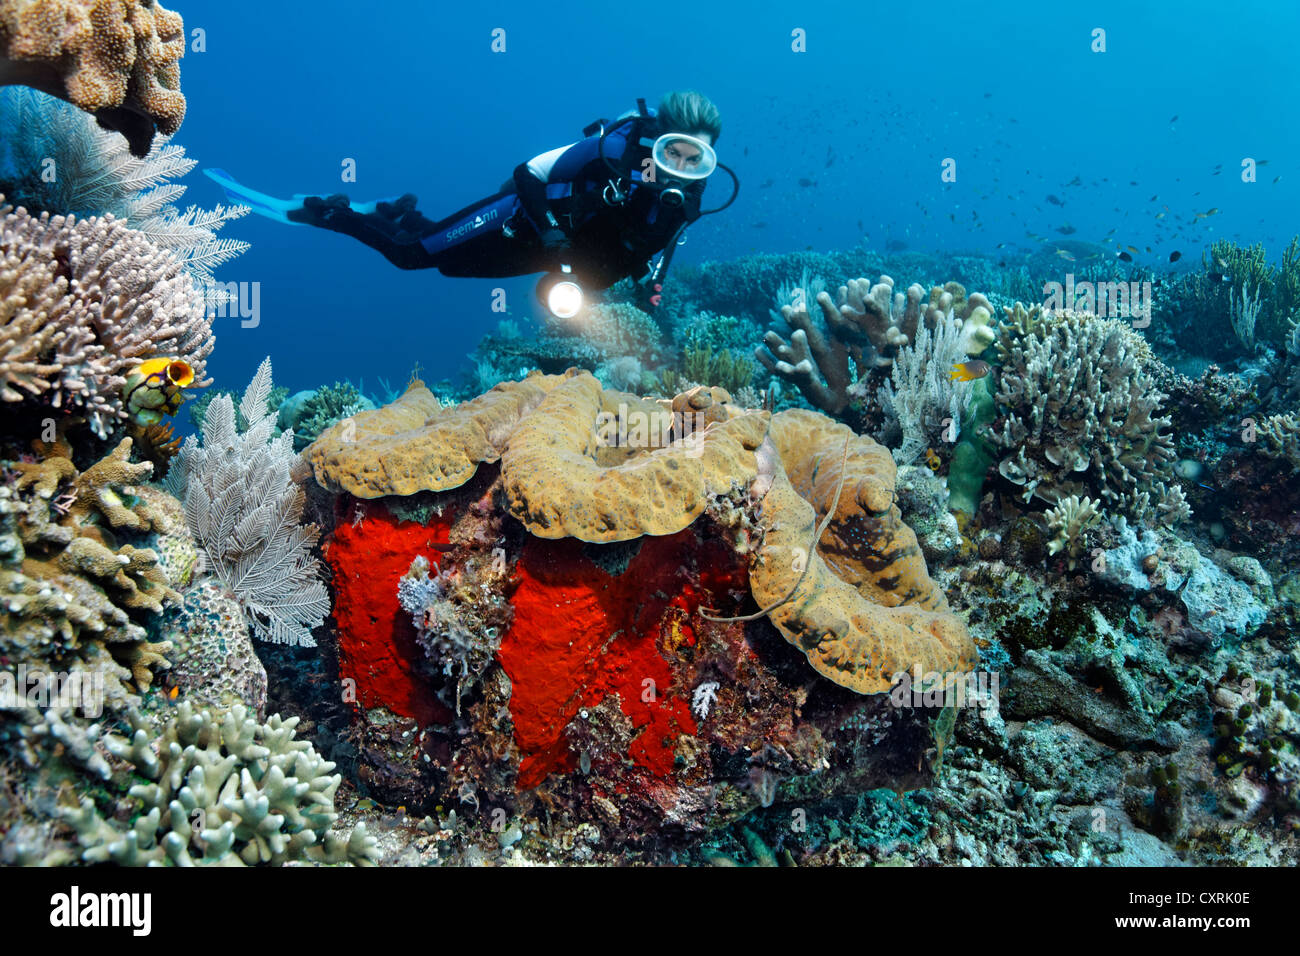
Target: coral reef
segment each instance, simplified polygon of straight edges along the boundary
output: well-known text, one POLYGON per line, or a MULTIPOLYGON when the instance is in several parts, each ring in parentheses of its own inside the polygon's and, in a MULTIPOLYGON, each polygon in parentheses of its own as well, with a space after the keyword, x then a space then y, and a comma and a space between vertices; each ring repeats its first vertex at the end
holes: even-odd
POLYGON ((314 646, 311 632, 329 612, 329 596, 319 576, 320 564, 311 552, 318 538, 318 526, 301 522, 305 497, 290 475, 297 462, 291 430, 271 439, 276 414, 267 405, 272 390, 270 358, 264 360, 245 392, 239 408, 249 427, 243 434, 237 431, 234 405, 225 394, 213 401, 205 414, 202 442, 191 435, 174 462, 167 483, 185 503, 186 521, 204 553, 207 569, 237 596, 255 637, 277 643, 314 646))
POLYGON ((349 382, 337 382, 330 386, 324 386, 308 392, 299 392, 281 402, 275 402, 273 397, 268 400, 272 408, 278 408, 277 427, 283 430, 293 429, 295 450, 300 451, 310 444, 329 426, 362 410, 374 408, 374 404, 349 382))
POLYGON ((1269 416, 1258 423, 1258 436, 1261 440, 1257 446, 1261 454, 1271 458, 1285 461, 1293 471, 1300 471, 1300 416, 1294 413, 1269 416))
POLYGON ((1051 505, 1070 495, 1088 495, 1114 513, 1172 523, 1182 520, 1190 513, 1180 486, 1173 480, 1172 463, 1177 458, 1162 406, 1165 396, 1156 389, 1146 366, 1155 362, 1145 341, 1124 322, 1083 313, 1050 313, 1018 306, 1008 310, 997 344, 1002 363, 996 400, 1003 411, 988 432, 1003 455, 997 469, 1002 477, 1021 488, 1024 501, 1037 497, 1051 505))
POLYGON ((0 144, 0 192, 7 193, 10 204, 24 206, 29 212, 85 216, 114 216, 130 228, 145 234, 154 245, 171 253, 202 288, 208 306, 222 316, 233 298, 228 288, 216 284, 212 270, 249 249, 248 243, 215 235, 226 223, 250 213, 249 207, 219 205, 209 210, 191 205, 182 212, 175 204, 189 187, 173 182, 191 172, 198 162, 186 156, 184 148, 159 137, 141 159, 131 155, 122 139, 99 128, 90 116, 61 101, 19 86, 0 90, 0 128, 11 131, 0 144))
POLYGON ((792 331, 788 340, 773 330, 764 335, 764 346, 755 350, 755 357, 768 371, 794 383, 813 406, 831 415, 843 414, 852 399, 850 387, 874 369, 889 366, 898 350, 914 340, 920 322, 931 328, 938 319, 963 320, 963 338, 969 354, 978 354, 993 338, 988 328, 993 308, 981 294, 968 295, 956 282, 927 291, 916 283, 904 293, 894 291, 894 279, 883 275, 875 285, 864 279, 855 279, 840 287, 836 301, 826 291, 817 291, 813 280, 805 273, 801 285, 785 294, 791 301, 781 303, 781 317, 792 331), (821 324, 811 316, 808 302, 811 298, 821 310, 821 324))
POLYGON ((121 394, 128 375, 142 361, 162 354, 184 360, 193 370, 195 387, 210 384, 204 378, 205 360, 215 344, 203 299, 175 259, 112 217, 83 219, 43 214, 38 218, 5 204, 0 196, 0 379, 0 398, 12 403, 26 402, 35 417, 76 413, 85 417, 96 434, 106 438, 111 426, 128 415, 121 394))
POLYGON ((0 4, 0 83, 27 85, 63 99, 96 117, 102 126, 122 133, 135 156, 146 155, 156 131, 166 135, 174 134, 185 117, 186 101, 180 90, 179 59, 184 56, 186 40, 182 18, 154 0, 6 0, 0 4))
POLYGON ((887 416, 886 430, 895 429, 901 433, 901 441, 894 451, 895 462, 900 465, 911 465, 928 446, 954 441, 959 434, 973 391, 973 382, 955 380, 952 373, 954 366, 966 360, 968 355, 960 324, 938 316, 932 325, 920 324, 909 345, 900 349, 891 365, 891 376, 877 393, 879 401, 887 416))
POLYGON ((265 717, 267 696, 267 674, 252 645, 243 609, 237 597, 214 579, 197 581, 183 593, 183 603, 166 609, 158 624, 158 630, 173 645, 169 654, 172 664, 166 675, 165 685, 177 695, 175 699, 203 707, 228 708, 236 704, 245 705, 260 720, 265 717))
POLYGON ((36 463, 11 462, 13 477, 0 491, 0 588, 5 594, 0 656, 13 666, 24 663, 34 668, 79 671, 103 681, 106 703, 115 708, 136 699, 127 682, 142 690, 150 688, 156 668, 166 668, 170 643, 151 641, 147 625, 167 604, 181 601, 175 588, 183 572, 176 565, 160 563, 159 552, 173 554, 186 548, 184 527, 166 516, 177 513, 177 504, 155 490, 138 485, 151 471, 149 463, 130 463, 131 439, 125 439, 106 457, 80 473, 68 458, 55 453, 36 463))
POLYGON ((260 724, 239 704, 224 712, 193 708, 185 701, 156 738, 145 721, 137 719, 130 739, 109 735, 103 741, 112 756, 127 763, 147 782, 130 787, 129 796, 140 808, 130 826, 102 814, 91 799, 82 796, 76 809, 62 808, 59 816, 76 831, 82 862, 127 865, 279 865, 291 860, 366 865, 373 862, 374 844, 361 823, 347 837, 331 829, 338 816, 333 805, 341 779, 308 742, 295 739, 296 718, 282 719, 277 715, 260 724))
MULTIPOLYGON (((722 389, 697 389, 663 405, 604 390, 591 375, 576 370, 565 376, 532 375, 453 409, 443 409, 417 384, 391 405, 333 426, 306 452, 323 487, 341 494, 327 551, 337 590, 340 674, 354 683, 372 782, 426 806, 442 794, 516 802, 535 790, 597 820, 610 834, 631 834, 652 821, 682 834, 767 799, 789 778, 814 773, 824 759, 844 771, 853 756, 829 747, 825 722, 795 718, 808 676, 795 663, 805 658, 824 676, 817 698, 838 714, 866 708, 910 741, 915 725, 877 700, 899 670, 963 669, 974 664, 975 646, 928 575, 917 544, 893 502, 894 465, 885 449, 814 412, 747 413, 729 404, 722 389), (415 750, 408 759, 379 742, 381 712, 407 724, 415 750), (414 759, 424 793, 414 792, 388 760, 414 759), (697 702, 709 684, 707 713, 697 702), (722 618, 758 605, 758 613, 722 618)), ((883 774, 885 751, 853 773, 883 774)))
POLYGON ((1073 570, 1086 547, 1085 532, 1100 522, 1100 513, 1091 498, 1085 497, 1081 499, 1075 494, 1058 501, 1055 506, 1047 510, 1046 515, 1049 530, 1055 535, 1048 543, 1048 555, 1054 555, 1065 550, 1069 561, 1069 568, 1073 570))

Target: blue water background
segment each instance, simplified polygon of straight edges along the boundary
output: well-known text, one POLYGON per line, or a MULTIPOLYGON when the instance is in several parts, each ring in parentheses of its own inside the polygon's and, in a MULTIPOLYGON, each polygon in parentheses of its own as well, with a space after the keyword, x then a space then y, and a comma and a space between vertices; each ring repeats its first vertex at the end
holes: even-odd
MULTIPOLYGON (((988 252, 1011 264, 1073 225, 1071 239, 1136 245, 1138 262, 1191 269, 1214 238, 1265 243, 1275 260, 1300 224, 1295 38, 1300 35, 1300 5, 1294 2, 880 3, 533 4, 250 0, 176 3, 189 29, 203 28, 208 50, 188 53, 181 66, 189 113, 176 139, 194 157, 272 194, 347 192, 357 200, 414 192, 427 215, 436 219, 498 188, 520 161, 579 138, 583 125, 675 88, 697 88, 723 111, 720 159, 735 168, 744 185, 734 207, 693 226, 676 262, 903 242, 917 250, 988 252), (1242 157, 1269 160, 1252 185, 1239 178, 1242 157), (957 160, 957 182, 941 183, 941 162, 957 160), (1092 29, 1106 29, 1106 53, 1091 52, 1092 29), (358 182, 340 181, 344 158, 356 160, 358 182), (790 52, 795 28, 807 31, 807 53, 790 52), (492 29, 506 30, 506 53, 491 52, 492 29)), ((434 270, 405 272, 345 236, 249 217, 222 232, 253 244, 218 277, 261 284, 261 325, 244 330, 235 319, 217 319, 218 345, 209 367, 220 385, 241 389, 265 354, 274 359, 277 382, 294 390, 340 379, 403 383, 417 360, 429 381, 457 375, 477 341, 503 317, 491 310, 493 289, 505 288, 512 318, 524 323, 534 312, 533 279, 446 279, 434 270)), ((222 199, 218 188, 195 171, 187 200, 211 206, 222 199)), ((705 205, 716 205, 727 193, 722 181, 710 186, 705 205)))

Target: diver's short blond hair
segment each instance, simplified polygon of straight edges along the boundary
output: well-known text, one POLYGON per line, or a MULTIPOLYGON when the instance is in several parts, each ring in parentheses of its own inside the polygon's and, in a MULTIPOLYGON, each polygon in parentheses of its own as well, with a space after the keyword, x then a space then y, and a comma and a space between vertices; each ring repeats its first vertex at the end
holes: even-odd
POLYGON ((660 102, 657 112, 661 131, 690 134, 709 133, 713 143, 717 142, 721 129, 721 121, 719 109, 703 94, 690 90, 668 92, 660 102))

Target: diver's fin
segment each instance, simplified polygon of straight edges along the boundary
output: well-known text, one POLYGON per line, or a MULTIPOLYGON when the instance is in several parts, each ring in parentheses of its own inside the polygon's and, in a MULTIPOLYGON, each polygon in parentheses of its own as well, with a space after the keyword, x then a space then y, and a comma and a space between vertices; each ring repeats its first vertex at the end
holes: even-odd
MULTIPOLYGON (((256 191, 238 182, 226 171, 218 168, 207 168, 202 171, 223 189, 229 201, 250 207, 253 212, 277 221, 295 225, 310 224, 289 218, 289 213, 305 209, 304 200, 312 197, 307 194, 295 194, 291 199, 278 199, 256 191)), ((363 215, 375 213, 380 203, 395 203, 398 196, 367 202, 352 202, 348 205, 353 212, 363 215)))
POLYGON ((308 197, 304 194, 297 194, 290 199, 278 199, 253 190, 237 182, 225 170, 214 168, 207 168, 202 171, 223 189, 229 201, 250 207, 255 213, 280 222, 297 225, 305 224, 295 222, 288 217, 289 212, 303 209, 303 200, 308 197))

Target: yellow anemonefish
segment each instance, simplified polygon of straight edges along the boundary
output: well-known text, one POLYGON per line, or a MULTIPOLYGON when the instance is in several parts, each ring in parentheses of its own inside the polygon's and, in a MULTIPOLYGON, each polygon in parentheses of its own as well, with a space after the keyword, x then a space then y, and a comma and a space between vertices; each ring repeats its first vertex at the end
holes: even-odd
POLYGON ((977 359, 954 365, 950 375, 950 381, 967 382, 984 377, 990 372, 991 368, 987 362, 977 359))

